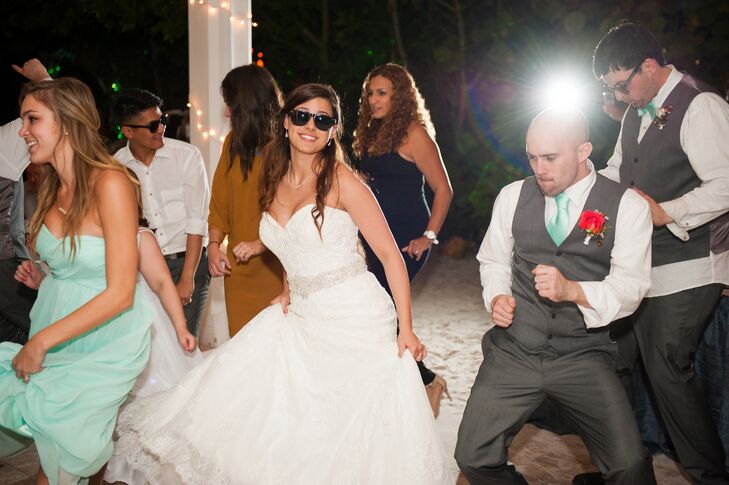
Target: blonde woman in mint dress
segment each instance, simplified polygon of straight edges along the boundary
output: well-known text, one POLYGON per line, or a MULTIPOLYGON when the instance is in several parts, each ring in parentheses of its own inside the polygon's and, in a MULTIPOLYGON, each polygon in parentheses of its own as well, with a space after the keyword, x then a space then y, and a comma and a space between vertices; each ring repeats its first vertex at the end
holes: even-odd
MULTIPOLYGON (((28 145, 31 163, 42 165, 43 179, 38 199, 38 208, 31 221, 29 232, 34 249, 52 270, 41 284, 37 301, 31 312, 30 338, 25 346, 9 343, 0 344, 0 456, 10 455, 34 442, 40 457, 41 468, 36 484, 98 484, 105 464, 112 453, 112 435, 119 408, 147 363, 152 312, 142 294, 137 289, 137 210, 133 184, 122 167, 107 152, 98 134, 99 119, 90 89, 78 80, 64 78, 26 85, 21 96, 22 136, 28 145)), ((20 269, 15 277, 21 281, 29 275, 20 269)))

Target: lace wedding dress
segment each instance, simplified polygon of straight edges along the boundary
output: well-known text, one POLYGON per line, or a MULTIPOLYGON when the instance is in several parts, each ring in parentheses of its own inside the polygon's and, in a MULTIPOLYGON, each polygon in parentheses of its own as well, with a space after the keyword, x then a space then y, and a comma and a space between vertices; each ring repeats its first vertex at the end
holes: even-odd
POLYGON ((324 485, 441 485, 453 482, 418 371, 410 353, 397 357, 396 316, 391 299, 369 271, 358 247, 357 228, 346 212, 326 206, 321 237, 311 217, 311 204, 295 213, 284 228, 265 212, 260 223, 260 238, 280 259, 287 272, 292 297, 287 315, 276 304, 262 311, 231 340, 216 350, 172 389, 130 403, 121 414, 117 430, 119 434, 118 451, 151 484, 324 485))
MULTIPOLYGON (((186 352, 179 343, 174 325, 157 295, 153 292, 142 275, 138 273, 137 280, 137 289, 144 297, 154 312, 154 318, 151 328, 150 356, 144 371, 140 374, 127 400, 121 409, 131 404, 133 401, 173 387, 190 371, 204 360, 200 350, 196 348, 193 352, 186 352)), ((106 469, 104 480, 109 483, 122 482, 128 485, 144 485, 145 480, 139 472, 130 467, 123 456, 115 449, 106 469)), ((139 228, 138 242, 142 232, 152 233, 149 229, 139 228)))

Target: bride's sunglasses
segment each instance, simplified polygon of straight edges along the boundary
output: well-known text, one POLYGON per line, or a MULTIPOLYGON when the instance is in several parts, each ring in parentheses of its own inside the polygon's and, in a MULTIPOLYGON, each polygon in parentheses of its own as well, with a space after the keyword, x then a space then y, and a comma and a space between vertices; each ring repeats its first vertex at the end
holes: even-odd
POLYGON ((295 126, 303 126, 307 124, 310 118, 314 117, 314 123, 317 129, 323 131, 327 131, 337 124, 337 119, 328 115, 320 114, 315 114, 307 111, 299 110, 293 110, 288 113, 288 115, 291 121, 295 126))
POLYGON ((153 134, 157 132, 160 124, 165 127, 167 126, 169 118, 168 119, 168 114, 164 113, 159 120, 156 120, 144 125, 138 125, 128 124, 122 125, 126 127, 139 128, 145 128, 149 130, 153 134))

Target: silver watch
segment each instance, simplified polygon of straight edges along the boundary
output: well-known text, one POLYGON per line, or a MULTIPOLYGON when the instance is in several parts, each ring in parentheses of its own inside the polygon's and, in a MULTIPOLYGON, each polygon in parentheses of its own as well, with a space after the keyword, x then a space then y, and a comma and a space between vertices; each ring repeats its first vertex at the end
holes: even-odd
POLYGON ((423 237, 424 236, 428 239, 435 245, 439 244, 439 242, 437 238, 437 234, 433 231, 431 230, 427 230, 423 233, 423 237))

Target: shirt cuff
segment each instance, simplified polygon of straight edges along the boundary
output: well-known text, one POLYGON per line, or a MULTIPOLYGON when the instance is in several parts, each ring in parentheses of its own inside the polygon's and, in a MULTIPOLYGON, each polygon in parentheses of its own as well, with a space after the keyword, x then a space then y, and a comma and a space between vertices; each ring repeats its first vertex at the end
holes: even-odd
POLYGON ((485 307, 488 313, 492 313, 491 303, 496 296, 502 294, 512 296, 510 288, 505 289, 503 288, 484 288, 482 295, 485 307))
POLYGON ((606 290, 604 282, 578 282, 581 286, 586 299, 590 304, 592 308, 586 307, 581 305, 577 305, 583 315, 587 329, 603 327, 611 323, 620 310, 620 305, 606 290))
POLYGON ((687 230, 680 227, 675 223, 670 223, 665 226, 670 232, 678 238, 685 242, 689 240, 690 238, 687 230))
POLYGON ((689 208, 688 203, 682 198, 678 198, 660 203, 659 205, 671 218, 677 226, 688 226, 688 223, 682 221, 682 220, 688 212, 689 208))
POLYGON ((203 219, 187 219, 186 221, 185 232, 188 234, 207 236, 207 221, 203 219))
POLYGON ((681 225, 689 226, 687 222, 681 222, 687 213, 689 208, 688 205, 684 199, 679 197, 679 198, 660 203, 659 206, 675 221, 666 225, 667 229, 678 238, 684 242, 689 240, 688 230, 681 225))

